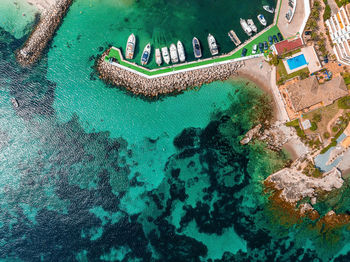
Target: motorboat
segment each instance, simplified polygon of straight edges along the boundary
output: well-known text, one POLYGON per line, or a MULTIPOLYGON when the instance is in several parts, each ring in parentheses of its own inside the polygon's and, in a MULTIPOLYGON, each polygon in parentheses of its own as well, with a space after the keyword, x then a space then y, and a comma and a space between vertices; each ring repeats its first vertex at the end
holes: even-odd
POLYGON ((245 19, 240 18, 240 23, 242 27, 242 28, 247 35, 250 36, 252 35, 252 30, 247 23, 245 19))
POLYGON ((155 57, 156 63, 159 67, 162 63, 162 61, 161 52, 159 48, 158 48, 156 49, 155 50, 155 57))
POLYGON ((136 42, 136 38, 134 34, 132 33, 128 38, 126 48, 126 53, 125 55, 126 59, 133 59, 135 47, 136 42))
POLYGON ((268 25, 267 24, 265 17, 261 14, 260 13, 257 17, 260 23, 264 26, 268 25))
POLYGON ((214 36, 209 33, 208 38, 207 36, 208 43, 210 50, 211 54, 213 55, 217 55, 219 53, 217 44, 215 39, 214 36))
POLYGON ((184 47, 181 41, 178 41, 177 44, 177 49, 179 57, 180 62, 184 62, 186 59, 184 47))
POLYGON ((149 42, 145 47, 142 54, 141 59, 141 63, 142 65, 146 65, 148 63, 151 51, 151 46, 149 42))
POLYGON ((14 107, 17 108, 19 107, 19 104, 17 99, 15 98, 11 98, 11 101, 14 107))
POLYGON ((251 28, 254 33, 257 33, 257 29, 256 25, 255 25, 253 20, 251 19, 247 19, 247 23, 250 28, 251 28))
POLYGON ((179 59, 178 58, 177 48, 176 48, 175 44, 172 43, 170 46, 170 54, 171 62, 174 63, 178 63, 179 59))
POLYGON ((203 55, 202 54, 200 43, 199 41, 195 36, 192 41, 194 54, 195 58, 199 58, 203 55))
POLYGON ((274 13, 274 8, 271 7, 267 5, 264 5, 263 8, 264 10, 270 13, 274 13))
POLYGON ((169 52, 167 47, 162 47, 161 51, 163 59, 166 64, 169 64, 170 63, 170 59, 169 52))

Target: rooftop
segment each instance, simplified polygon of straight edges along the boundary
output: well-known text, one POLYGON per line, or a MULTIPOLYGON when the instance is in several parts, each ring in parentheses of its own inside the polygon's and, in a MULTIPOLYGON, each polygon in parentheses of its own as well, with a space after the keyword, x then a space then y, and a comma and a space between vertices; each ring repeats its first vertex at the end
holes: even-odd
POLYGON ((335 101, 340 98, 348 95, 348 91, 344 81, 342 77, 340 76, 334 78, 330 81, 328 81, 324 84, 320 85, 315 75, 304 80, 297 81, 293 83, 287 87, 287 92, 291 101, 293 109, 296 111, 299 111, 310 108, 312 106, 319 104, 326 106, 331 104, 335 101))
POLYGON ((297 49, 302 47, 303 46, 303 42, 302 42, 301 38, 297 37, 299 38, 297 38, 293 40, 289 40, 287 39, 283 41, 279 42, 275 44, 275 49, 277 53, 278 54, 280 55, 297 49))

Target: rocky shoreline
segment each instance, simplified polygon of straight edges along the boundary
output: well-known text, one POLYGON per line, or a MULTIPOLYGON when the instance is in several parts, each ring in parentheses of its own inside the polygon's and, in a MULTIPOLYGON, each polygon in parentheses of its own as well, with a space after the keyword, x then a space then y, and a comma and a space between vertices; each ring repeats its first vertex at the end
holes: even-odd
POLYGON ((105 57, 110 50, 106 50, 98 61, 97 65, 97 69, 100 75, 100 78, 108 83, 125 88, 136 95, 141 95, 151 97, 179 92, 185 90, 189 87, 199 87, 204 84, 220 80, 226 80, 237 74, 237 70, 245 65, 243 61, 217 65, 205 68, 196 69, 184 72, 179 72, 175 74, 160 76, 156 78, 149 79, 133 72, 124 69, 105 61, 105 57))
POLYGON ((72 0, 59 0, 47 10, 41 14, 41 19, 21 49, 17 50, 16 55, 17 60, 21 65, 26 66, 30 65, 36 62, 44 50, 58 28, 63 18, 67 12, 69 8, 72 3, 72 0))

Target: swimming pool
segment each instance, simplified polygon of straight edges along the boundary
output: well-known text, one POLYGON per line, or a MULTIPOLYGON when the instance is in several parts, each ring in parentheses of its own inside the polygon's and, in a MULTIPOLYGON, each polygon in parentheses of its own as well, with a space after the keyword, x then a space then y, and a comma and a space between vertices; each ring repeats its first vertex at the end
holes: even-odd
POLYGON ((287 60, 287 64, 288 64, 290 70, 293 70, 302 66, 306 65, 307 63, 303 54, 296 56, 287 60))

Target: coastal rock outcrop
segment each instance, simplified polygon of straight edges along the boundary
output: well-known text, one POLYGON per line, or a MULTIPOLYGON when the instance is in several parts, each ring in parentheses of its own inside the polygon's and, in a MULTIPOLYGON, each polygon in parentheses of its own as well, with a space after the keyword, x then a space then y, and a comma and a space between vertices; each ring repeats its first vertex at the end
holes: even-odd
POLYGON ((16 54, 17 61, 24 66, 29 65, 35 63, 42 53, 58 28, 64 16, 72 3, 72 0, 59 0, 48 9, 41 14, 41 18, 39 22, 25 43, 22 48, 17 51, 16 54))
POLYGON ((263 125, 259 124, 247 132, 243 139, 239 142, 243 145, 248 144, 259 132, 262 126, 263 125))
POLYGON ((237 70, 244 65, 244 62, 235 62, 223 64, 219 64, 208 67, 195 69, 188 71, 183 71, 173 74, 160 76, 153 78, 148 78, 136 73, 105 61, 105 57, 109 51, 108 49, 100 58, 97 64, 97 69, 100 74, 100 78, 114 85, 123 87, 137 95, 142 95, 150 97, 159 96, 159 95, 180 92, 190 87, 199 87, 205 83, 221 80, 226 80, 232 76, 235 75, 237 70))
POLYGON ((300 200, 306 197, 311 197, 309 198, 317 197, 318 192, 329 192, 334 189, 338 189, 342 186, 344 181, 342 178, 341 173, 337 168, 333 168, 332 170, 328 172, 323 174, 322 178, 316 178, 307 176, 300 172, 292 168, 285 168, 269 176, 265 181, 266 182, 272 184, 275 189, 281 192, 280 197, 285 201, 294 204, 300 200))

